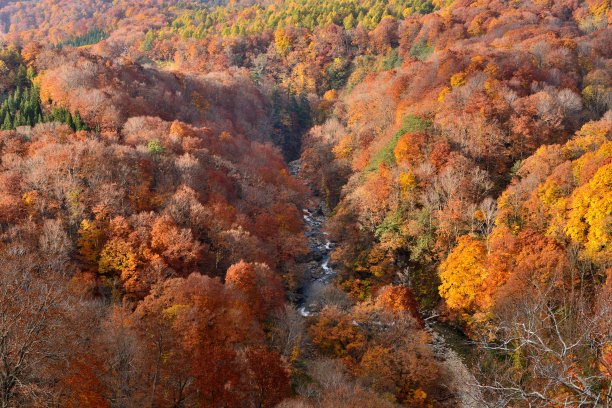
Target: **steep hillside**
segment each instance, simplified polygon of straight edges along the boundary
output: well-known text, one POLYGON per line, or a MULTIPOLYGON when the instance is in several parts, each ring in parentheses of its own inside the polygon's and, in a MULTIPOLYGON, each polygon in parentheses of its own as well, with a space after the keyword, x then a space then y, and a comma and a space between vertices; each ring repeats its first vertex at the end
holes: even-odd
POLYGON ((0 1, 0 407, 357 407, 598 407, 612 404, 612 297, 612 37, 609 0, 440 1, 436 0, 150 1, 0 1))

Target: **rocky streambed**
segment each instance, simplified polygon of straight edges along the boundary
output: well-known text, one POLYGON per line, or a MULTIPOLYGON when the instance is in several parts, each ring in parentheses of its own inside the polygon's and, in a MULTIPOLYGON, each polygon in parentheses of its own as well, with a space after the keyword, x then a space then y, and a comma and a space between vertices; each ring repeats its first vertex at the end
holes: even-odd
MULTIPOLYGON (((304 278, 299 299, 296 303, 297 310, 302 316, 307 317, 317 313, 325 306, 321 300, 326 298, 320 295, 337 275, 330 264, 331 254, 335 246, 324 229, 325 224, 328 218, 329 210, 320 199, 313 207, 303 209, 303 218, 306 225, 305 234, 308 240, 309 252, 307 258, 304 278)), ((458 407, 469 408, 481 407, 482 398, 476 380, 464 362, 469 352, 466 338, 444 323, 433 319, 426 322, 426 329, 431 335, 434 354, 445 370, 448 380, 448 390, 458 403, 458 407)), ((289 162, 289 170, 295 177, 299 177, 300 161, 289 162)))
POLYGON ((303 217, 307 227, 306 234, 310 251, 310 261, 307 266, 301 291, 302 298, 299 303, 298 310, 302 316, 307 316, 319 310, 323 306, 318 301, 319 295, 332 280, 335 276, 335 272, 330 265, 331 253, 335 245, 328 239, 327 235, 322 229, 326 220, 322 203, 316 209, 303 209, 303 217))
MULTIPOLYGON (((336 245, 330 241, 327 233, 324 230, 324 226, 327 220, 329 211, 321 200, 317 200, 312 208, 303 208, 303 218, 306 225, 306 229, 305 234, 308 241, 309 252, 305 268, 303 283, 300 289, 300 297, 297 303, 298 312, 303 316, 308 316, 320 310, 323 306, 320 301, 320 295, 333 280, 336 274, 330 265, 331 253, 336 245)), ((293 176, 299 177, 300 165, 299 160, 289 163, 289 169, 293 176)))

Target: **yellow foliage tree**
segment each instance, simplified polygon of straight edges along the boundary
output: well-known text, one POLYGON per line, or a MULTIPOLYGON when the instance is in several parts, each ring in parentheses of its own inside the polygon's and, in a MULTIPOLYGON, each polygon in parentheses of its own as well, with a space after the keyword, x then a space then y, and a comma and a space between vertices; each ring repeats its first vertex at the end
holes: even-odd
POLYGON ((324 100, 329 101, 333 101, 338 99, 338 94, 337 90, 333 89, 326 91, 323 97, 324 100))
POLYGON ((460 87, 466 84, 466 82, 467 74, 463 72, 460 72, 455 74, 451 76, 450 83, 451 87, 455 88, 460 87))
POLYGON ((290 40, 288 36, 286 34, 284 30, 280 29, 278 29, 275 33, 274 42, 275 40, 275 45, 277 50, 280 55, 286 55, 289 50, 291 43, 290 45, 290 40))
POLYGON ((77 243, 81 255, 88 261, 94 263, 96 262, 102 246, 103 236, 103 230, 99 226, 97 221, 92 221, 84 219, 81 223, 78 233, 79 237, 77 243))
POLYGON ((485 244, 480 240, 467 236, 463 236, 458 239, 458 244, 440 266, 440 272, 441 284, 439 287, 439 293, 445 299, 447 304, 450 309, 460 311, 469 311, 475 308, 477 298, 482 288, 483 283, 486 277, 486 271, 484 267, 486 255, 486 251, 485 244))
POLYGON ((137 256, 129 243, 121 239, 113 239, 107 243, 101 252, 98 267, 101 274, 112 273, 133 272, 137 266, 137 256))
POLYGON ((293 69, 291 76, 289 85, 290 85, 299 93, 307 93, 316 91, 316 83, 314 77, 314 73, 311 66, 305 63, 298 63, 293 69))
POLYGON ((566 234, 574 241, 584 245, 586 255, 594 260, 612 259, 612 164, 608 164, 599 168, 595 174, 588 183, 581 187, 574 193, 571 208, 565 230, 566 234))
POLYGON ((442 103, 447 95, 451 92, 451 89, 449 87, 445 87, 439 92, 438 97, 438 102, 442 103))
POLYGON ((347 136, 342 137, 338 143, 334 146, 332 150, 337 159, 348 159, 351 155, 353 151, 353 138, 349 135, 345 135, 347 136))
POLYGON ((401 193, 403 199, 407 198, 410 192, 414 190, 418 186, 418 182, 415 176, 412 171, 407 172, 399 174, 399 184, 401 193))

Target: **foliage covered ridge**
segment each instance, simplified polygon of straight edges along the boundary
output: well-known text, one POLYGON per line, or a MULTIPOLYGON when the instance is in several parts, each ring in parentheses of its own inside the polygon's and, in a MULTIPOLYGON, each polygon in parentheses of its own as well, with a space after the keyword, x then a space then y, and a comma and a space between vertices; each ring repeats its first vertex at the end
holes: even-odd
POLYGON ((383 407, 596 407, 612 405, 612 96, 610 2, 606 0, 443 1, 439 0, 114 0, 0 2, 0 393, 0 407, 258 407, 302 408, 383 407))

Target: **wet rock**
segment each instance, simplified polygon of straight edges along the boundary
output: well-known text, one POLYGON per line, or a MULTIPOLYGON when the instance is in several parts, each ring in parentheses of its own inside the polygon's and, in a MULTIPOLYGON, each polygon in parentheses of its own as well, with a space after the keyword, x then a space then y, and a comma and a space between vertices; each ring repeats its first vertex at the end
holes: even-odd
POLYGON ((317 270, 313 270, 310 275, 311 277, 310 281, 315 281, 319 280, 323 276, 323 272, 319 269, 315 269, 317 270))
POLYGON ((305 277, 305 281, 309 281, 317 279, 320 275, 322 273, 319 264, 315 261, 311 261, 307 263, 304 279, 305 277))
POLYGON ((319 249, 315 249, 311 252, 311 256, 314 261, 319 262, 323 259, 323 255, 321 251, 319 249))

